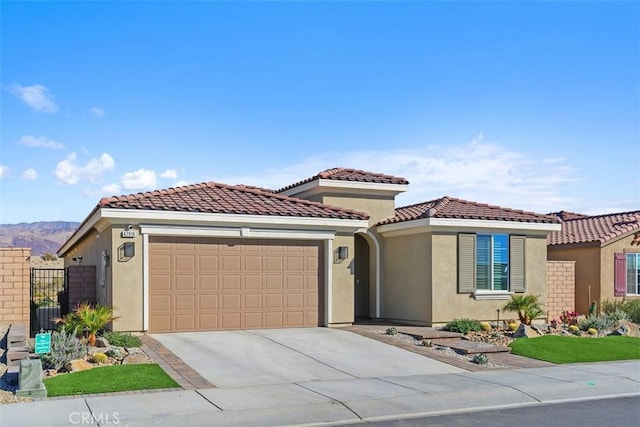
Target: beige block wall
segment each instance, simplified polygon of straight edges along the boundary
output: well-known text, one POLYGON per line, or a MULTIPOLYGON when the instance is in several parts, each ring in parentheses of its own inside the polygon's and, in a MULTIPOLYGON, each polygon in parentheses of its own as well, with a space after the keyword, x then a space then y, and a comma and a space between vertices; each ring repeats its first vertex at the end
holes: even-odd
POLYGON ((383 239, 382 263, 383 277, 381 293, 382 298, 381 317, 388 319, 403 320, 418 324, 428 324, 430 321, 432 301, 431 297, 431 236, 426 233, 392 237, 383 239))
POLYGON ((111 247, 112 255, 111 269, 112 273, 108 281, 107 285, 112 297, 112 305, 114 309, 114 315, 120 318, 113 323, 113 331, 143 331, 143 256, 144 252, 143 245, 143 239, 137 227, 132 228, 136 233, 135 238, 121 238, 121 232, 128 226, 124 225, 117 225, 110 228, 111 247), (135 256, 127 260, 121 256, 122 246, 125 242, 133 242, 135 246, 135 256))
POLYGON ((331 310, 330 325, 352 324, 354 320, 354 267, 355 241, 353 235, 338 234, 333 241, 333 251, 342 246, 348 246, 348 258, 339 263, 334 263, 333 253, 326 262, 330 263, 332 267, 331 310))
POLYGON ((562 311, 575 311, 575 261, 547 261, 547 302, 548 320, 558 319, 562 311))
POLYGON ((25 325, 27 331, 30 331, 30 266, 31 248, 0 248, 0 322, 5 324, 16 323, 20 323, 25 325))
MULTIPOLYGON (((601 267, 600 246, 598 244, 594 246, 581 246, 583 247, 574 246, 573 248, 548 246, 548 259, 552 261, 575 261, 575 310, 582 315, 588 312, 591 301, 598 301, 600 297, 600 287, 601 267)), ((611 274, 611 294, 613 294, 613 271, 611 274)), ((613 263, 613 254, 611 257, 613 263)))

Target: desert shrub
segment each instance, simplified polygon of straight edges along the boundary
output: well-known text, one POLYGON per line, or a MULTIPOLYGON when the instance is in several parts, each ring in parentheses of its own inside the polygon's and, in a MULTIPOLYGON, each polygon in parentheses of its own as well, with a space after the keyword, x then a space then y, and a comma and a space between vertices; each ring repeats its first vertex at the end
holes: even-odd
POLYGON ((606 316, 590 316, 585 319, 578 322, 578 326, 580 330, 586 331, 591 328, 599 330, 604 329, 610 327, 609 320, 606 316))
POLYGON ((109 348, 111 349, 107 350, 106 355, 115 359, 119 359, 123 357, 125 355, 124 354, 123 350, 120 349, 116 347, 117 348, 109 348))
POLYGON ((621 320, 625 320, 629 318, 629 316, 625 311, 621 310, 616 310, 616 311, 609 313, 603 315, 603 317, 607 319, 607 321, 612 327, 617 325, 617 323, 621 320))
POLYGON ((484 353, 476 353, 472 359, 472 362, 478 364, 482 365, 486 365, 488 362, 488 356, 484 353))
POLYGON ((141 339, 137 336, 131 335, 130 333, 114 332, 107 332, 102 335, 106 338, 110 345, 118 347, 141 347, 142 343, 141 339))
POLYGON ((504 306, 503 310, 517 313, 520 321, 526 325, 530 325, 533 320, 544 313, 538 300, 538 296, 532 295, 515 294, 511 296, 510 301, 504 306))
POLYGON ((482 326, 480 322, 476 320, 463 318, 464 319, 455 319, 444 326, 443 330, 452 332, 456 332, 461 333, 466 335, 470 331, 482 331, 482 326))
POLYGON ((108 362, 108 357, 106 354, 102 353, 94 353, 92 356, 92 360, 94 363, 103 364, 107 362, 108 362))
POLYGON ((606 299, 601 301, 601 313, 605 314, 609 314, 618 311, 623 311, 624 306, 625 302, 624 300, 610 300, 606 299))
POLYGON ((634 323, 640 324, 640 299, 633 299, 631 300, 627 300, 624 304, 622 310, 628 314, 628 320, 634 323))
POLYGON ((386 329, 385 333, 388 335, 396 335, 398 332, 396 328, 394 327, 390 327, 386 329))
POLYGON ((68 333, 64 328, 60 331, 53 331, 51 338, 51 349, 50 353, 44 355, 43 359, 45 367, 59 370, 69 361, 80 358, 86 353, 86 348, 78 338, 76 337, 74 332, 68 333))

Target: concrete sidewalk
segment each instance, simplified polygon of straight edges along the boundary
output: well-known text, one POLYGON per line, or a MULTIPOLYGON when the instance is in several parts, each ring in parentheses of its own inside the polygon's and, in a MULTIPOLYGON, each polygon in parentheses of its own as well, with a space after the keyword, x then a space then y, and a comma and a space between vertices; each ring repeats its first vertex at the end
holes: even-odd
POLYGON ((383 376, 376 378, 353 378, 299 382, 288 384, 257 385, 112 396, 90 396, 79 398, 44 400, 31 403, 0 405, 0 426, 67 426, 71 425, 170 426, 207 426, 211 425, 268 426, 319 424, 326 425, 501 408, 623 396, 640 396, 640 361, 615 362, 565 365, 553 367, 426 375, 383 376))

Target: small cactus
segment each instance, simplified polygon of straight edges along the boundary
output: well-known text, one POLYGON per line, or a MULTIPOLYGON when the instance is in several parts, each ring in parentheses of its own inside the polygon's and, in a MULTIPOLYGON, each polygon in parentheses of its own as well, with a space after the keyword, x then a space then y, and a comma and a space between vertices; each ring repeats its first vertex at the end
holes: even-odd
POLYGON ((92 355, 92 360, 94 363, 103 364, 108 362, 108 357, 106 354, 102 353, 96 353, 92 355))
POLYGON ((386 329, 386 334, 389 335, 396 335, 398 332, 396 328, 395 327, 391 327, 386 329))
POLYGON ((428 339, 424 339, 422 342, 423 346, 428 347, 432 347, 432 341, 428 339))
POLYGON ((593 328, 589 328, 587 331, 588 334, 591 335, 597 335, 598 332, 597 329, 593 328))
POLYGON ((519 327, 518 323, 514 323, 516 322, 512 323, 509 323, 508 327, 510 331, 515 332, 518 328, 519 327))
POLYGON ((569 327, 568 328, 570 332, 575 333, 577 331, 579 331, 579 327, 576 325, 569 325, 569 327))
POLYGON ((108 350, 107 350, 106 354, 107 356, 115 359, 119 359, 123 357, 123 350, 122 350, 118 348, 112 348, 108 350))
POLYGON ((488 362, 488 356, 484 353, 478 353, 476 354, 475 354, 472 360, 472 362, 480 365, 486 365, 488 362))
POLYGON ((491 326, 489 322, 481 322, 481 324, 482 330, 488 332, 492 330, 491 326))

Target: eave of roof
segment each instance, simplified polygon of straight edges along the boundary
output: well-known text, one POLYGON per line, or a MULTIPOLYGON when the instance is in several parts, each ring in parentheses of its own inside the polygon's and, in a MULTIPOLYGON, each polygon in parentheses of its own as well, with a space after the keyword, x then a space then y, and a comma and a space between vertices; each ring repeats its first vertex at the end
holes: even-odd
POLYGON ((603 246, 632 234, 640 232, 640 211, 634 211, 608 214, 576 218, 563 221, 561 230, 552 233, 548 236, 547 245, 552 246, 577 245, 583 244, 596 243, 603 246))
POLYGON ((321 172, 313 176, 282 188, 276 191, 276 193, 281 193, 303 185, 313 181, 326 180, 347 181, 360 183, 393 184, 403 186, 410 184, 405 178, 360 170, 340 167, 335 167, 321 172))

